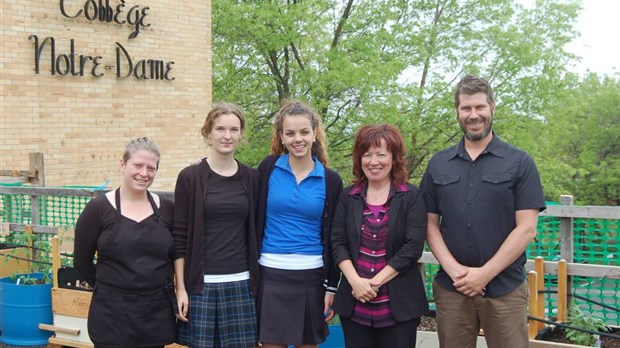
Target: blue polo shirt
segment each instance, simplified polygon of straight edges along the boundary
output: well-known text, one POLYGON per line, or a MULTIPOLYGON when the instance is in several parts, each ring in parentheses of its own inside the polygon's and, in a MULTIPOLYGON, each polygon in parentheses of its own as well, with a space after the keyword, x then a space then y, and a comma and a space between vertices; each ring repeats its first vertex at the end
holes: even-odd
MULTIPOLYGON (((430 160, 421 184, 421 188, 428 213, 440 214, 440 232, 449 251, 459 263, 471 267, 481 267, 494 256, 507 237, 516 226, 515 215, 516 210, 538 209, 545 210, 545 204, 541 182, 533 159, 525 152, 500 140, 494 133, 493 139, 474 162, 465 150, 463 140, 456 145, 438 153, 430 160)), ((524 265, 527 257, 522 253, 519 258, 492 280, 486 287, 485 296, 496 297, 504 295, 517 287, 524 281, 524 265)), ((453 282, 444 270, 440 269, 435 280, 443 287, 454 292, 453 282)))
POLYGON ((298 185, 289 163, 289 155, 285 154, 279 157, 270 176, 267 199, 266 220, 262 249, 262 253, 283 254, 322 255, 323 251, 321 240, 322 217, 326 198, 325 179, 325 169, 321 162, 313 157, 315 168, 298 185))

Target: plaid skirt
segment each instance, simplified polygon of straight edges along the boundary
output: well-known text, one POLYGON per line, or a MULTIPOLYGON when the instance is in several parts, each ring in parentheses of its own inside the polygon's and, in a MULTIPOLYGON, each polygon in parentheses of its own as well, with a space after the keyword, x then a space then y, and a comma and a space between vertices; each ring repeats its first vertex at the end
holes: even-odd
POLYGON ((257 327, 256 304, 251 292, 249 279, 235 282, 215 283, 205 283, 203 295, 190 295, 189 302, 189 311, 188 315, 189 323, 178 321, 178 333, 177 342, 193 348, 212 347, 241 348, 256 347, 258 342, 257 327))

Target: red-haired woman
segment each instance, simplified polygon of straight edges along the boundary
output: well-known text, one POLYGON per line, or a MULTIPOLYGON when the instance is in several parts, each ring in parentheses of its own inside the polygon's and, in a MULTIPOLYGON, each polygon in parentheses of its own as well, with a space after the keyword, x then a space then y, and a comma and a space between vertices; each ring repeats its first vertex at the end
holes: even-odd
POLYGON ((388 125, 368 125, 361 127, 357 134, 353 152, 353 185, 342 191, 332 226, 332 241, 334 261, 344 275, 339 286, 333 305, 334 310, 340 315, 347 347, 414 347, 416 342, 416 332, 421 316, 429 310, 422 279, 416 263, 422 254, 426 233, 426 216, 424 202, 418 188, 408 182, 408 174, 405 157, 405 148, 401 134, 395 127, 388 125))

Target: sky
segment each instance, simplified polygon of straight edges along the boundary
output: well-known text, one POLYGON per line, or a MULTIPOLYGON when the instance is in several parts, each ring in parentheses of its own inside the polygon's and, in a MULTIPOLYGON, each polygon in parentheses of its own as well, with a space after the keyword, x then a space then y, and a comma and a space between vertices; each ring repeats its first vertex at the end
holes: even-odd
MULTIPOLYGON (((611 76, 615 73, 620 73, 620 46, 618 36, 620 33, 620 0, 581 0, 582 4, 582 9, 576 23, 576 29, 582 34, 571 43, 566 46, 567 51, 582 57, 581 61, 568 68, 572 72, 584 74, 588 71, 594 72, 600 75, 606 74, 611 76)), ((532 4, 534 0, 518 0, 525 6, 532 4)))

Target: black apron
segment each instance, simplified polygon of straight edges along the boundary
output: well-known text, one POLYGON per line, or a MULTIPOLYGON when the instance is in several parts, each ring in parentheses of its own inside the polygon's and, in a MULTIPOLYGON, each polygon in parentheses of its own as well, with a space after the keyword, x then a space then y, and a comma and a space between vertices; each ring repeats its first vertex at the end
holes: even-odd
POLYGON ((101 233, 95 285, 88 318, 89 335, 96 347, 133 347, 162 346, 173 342, 175 337, 175 317, 173 308, 176 301, 174 294, 172 256, 174 241, 150 193, 146 192, 155 214, 146 218, 139 223, 121 215, 120 190, 116 190, 117 224, 111 231, 101 233))

